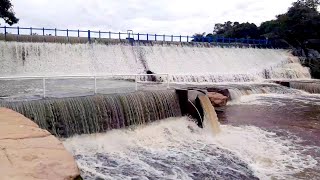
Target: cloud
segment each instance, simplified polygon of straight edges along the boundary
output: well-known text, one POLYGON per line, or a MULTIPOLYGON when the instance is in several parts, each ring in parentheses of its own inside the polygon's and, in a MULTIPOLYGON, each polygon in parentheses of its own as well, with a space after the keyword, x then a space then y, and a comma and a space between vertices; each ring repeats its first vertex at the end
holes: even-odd
POLYGON ((66 29, 85 29, 124 32, 128 29, 134 30, 134 32, 168 34, 174 34, 191 35, 197 32, 212 32, 215 23, 221 23, 227 21, 252 22, 258 24, 262 22, 273 18, 280 13, 284 13, 294 0, 223 0, 219 1, 207 0, 132 0, 72 0, 12 0, 16 14, 20 19, 19 26, 34 27, 45 27, 52 28, 56 27, 66 29))

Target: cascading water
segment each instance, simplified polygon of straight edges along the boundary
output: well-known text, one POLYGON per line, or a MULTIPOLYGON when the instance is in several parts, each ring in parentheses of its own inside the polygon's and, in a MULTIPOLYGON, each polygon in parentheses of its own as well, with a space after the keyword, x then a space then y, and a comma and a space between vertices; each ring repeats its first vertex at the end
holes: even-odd
POLYGON ((112 129, 124 128, 133 125, 139 125, 149 123, 153 121, 172 117, 181 116, 181 113, 178 100, 174 91, 150 91, 148 92, 139 92, 126 94, 108 95, 103 95, 83 97, 56 99, 30 101, 14 102, 0 102, 0 107, 7 107, 16 111, 35 121, 40 127, 48 130, 53 134, 60 137, 68 137, 77 134, 87 134, 103 132, 112 129))
POLYGON ((246 84, 231 84, 223 86, 221 86, 219 87, 226 88, 227 88, 230 93, 230 97, 232 101, 233 102, 237 101, 243 96, 251 95, 256 94, 298 94, 302 93, 296 90, 288 88, 277 84, 269 83, 258 83, 260 84, 254 83, 248 83, 246 84))
POLYGON ((310 74, 307 68, 303 68, 300 63, 298 58, 293 57, 288 50, 230 47, 206 46, 201 45, 167 44, 148 43, 143 45, 136 44, 133 46, 127 43, 111 44, 69 44, 47 43, 0 42, 0 76, 37 75, 44 75, 48 76, 57 75, 94 75, 117 74, 130 74, 145 73, 149 70, 156 73, 166 73, 171 74, 171 81, 176 82, 224 82, 255 81, 267 78, 310 78, 310 74))
POLYGON ((311 93, 316 94, 320 94, 320 83, 319 81, 307 82, 291 81, 293 82, 289 82, 289 85, 291 88, 298 89, 311 93))
MULTIPOLYGON (((307 137, 313 133, 317 133, 318 115, 308 110, 311 108, 316 113, 320 100, 317 96, 306 99, 302 92, 275 84, 265 82, 265 79, 285 79, 298 80, 311 78, 309 70, 301 65, 299 59, 291 55, 288 50, 276 49, 263 49, 248 47, 224 47, 196 44, 135 43, 85 44, 35 43, 8 42, 0 42, 0 76, 29 76, 130 74, 142 74, 148 71, 156 73, 169 73, 171 82, 177 82, 174 87, 193 85, 200 88, 200 84, 228 89, 232 100, 226 108, 225 121, 236 122, 246 122, 235 126, 219 124, 216 114, 207 96, 200 97, 205 116, 203 131, 187 118, 176 118, 155 122, 154 121, 171 117, 180 117, 181 113, 177 96, 173 91, 150 91, 125 94, 101 95, 82 97, 13 102, 9 99, 0 102, 0 107, 7 107, 23 114, 58 137, 69 137, 63 141, 68 150, 73 153, 85 179, 238 179, 292 179, 320 177, 320 172, 317 168, 317 157, 319 150, 314 146, 300 145, 300 139, 289 133, 298 131, 300 127, 314 128, 310 132, 304 129, 302 134, 307 137), (260 101, 258 105, 250 102, 241 107, 241 98, 248 95, 257 95, 253 102, 260 101), (310 117, 311 122, 307 122, 301 126, 291 123, 299 116, 298 123, 310 117), (261 128, 252 125, 252 123, 263 118, 261 128), (293 103, 292 98, 299 101, 285 109, 287 103, 293 103), (281 119, 290 119, 288 124, 281 125, 281 119), (280 98, 274 94, 290 94, 280 98), (264 105, 265 100, 269 103, 266 109, 264 105), (273 110, 278 113, 265 113, 273 110), (143 127, 134 125, 149 124, 143 127), (281 104, 274 103, 276 98, 281 104), (247 107, 252 108, 241 113, 247 107), (251 113, 255 120, 250 119, 251 113), (271 125, 265 125, 269 120, 271 125), (295 109, 297 104, 302 105, 295 109), (118 130, 127 127, 131 128, 118 130)), ((37 87, 37 96, 42 93, 41 82, 27 81, 29 89, 23 88, 21 81, 0 83, 0 96, 8 97, 12 94, 23 94, 37 87)), ((93 81, 66 81, 56 80, 47 82, 48 87, 57 86, 62 89, 73 89, 81 83, 81 90, 86 93, 93 88, 93 81)), ((316 92, 316 88, 312 84, 307 88, 296 81, 289 84, 293 87, 309 91, 316 92)), ((111 82, 117 85, 118 78, 113 81, 97 81, 102 84, 99 93, 104 93, 103 89, 109 87, 111 82)))
POLYGON ((205 95, 201 95, 200 97, 199 95, 199 99, 204 112, 204 127, 211 130, 215 135, 219 133, 220 131, 220 124, 219 124, 217 115, 214 108, 211 103, 210 99, 205 95))

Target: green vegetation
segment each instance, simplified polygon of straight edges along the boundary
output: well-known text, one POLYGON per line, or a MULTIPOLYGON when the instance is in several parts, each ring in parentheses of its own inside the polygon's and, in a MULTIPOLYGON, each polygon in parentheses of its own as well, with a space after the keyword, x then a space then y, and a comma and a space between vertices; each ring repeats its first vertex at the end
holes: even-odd
POLYGON ((275 20, 272 20, 264 22, 259 27, 254 24, 249 22, 245 23, 233 22, 229 21, 222 24, 216 24, 212 33, 205 35, 205 33, 201 34, 194 34, 195 39, 200 39, 203 37, 214 37, 214 36, 230 38, 266 38, 275 40, 289 46, 300 46, 308 42, 309 39, 319 39, 320 35, 320 16, 318 8, 320 4, 320 0, 298 0, 297 2, 293 3, 286 13, 278 15, 275 20))
POLYGON ((19 19, 15 16, 15 14, 13 10, 13 6, 10 0, 0 0, 0 19, 3 19, 7 24, 12 25, 16 23, 18 23, 19 19))
POLYGON ((315 78, 320 79, 320 15, 319 10, 320 0, 299 0, 294 2, 287 12, 276 16, 274 20, 263 22, 259 27, 252 23, 242 23, 229 21, 222 24, 221 23, 215 24, 213 33, 207 34, 206 33, 200 34, 195 34, 193 41, 199 42, 200 41, 208 41, 213 38, 219 37, 232 38, 268 39, 269 39, 273 47, 284 48, 289 48, 293 49, 293 54, 297 56, 302 57, 304 65, 309 67, 311 71, 311 75, 315 78))

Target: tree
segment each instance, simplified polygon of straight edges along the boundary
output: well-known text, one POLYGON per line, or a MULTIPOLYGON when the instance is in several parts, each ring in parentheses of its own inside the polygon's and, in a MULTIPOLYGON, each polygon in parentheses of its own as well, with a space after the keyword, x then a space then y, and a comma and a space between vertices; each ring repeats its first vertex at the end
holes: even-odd
POLYGON ((287 13, 283 14, 277 16, 276 20, 273 20, 262 23, 259 29, 261 35, 265 37, 276 39, 284 39, 290 44, 294 46, 299 46, 309 39, 320 38, 320 15, 316 8, 320 5, 320 0, 298 0, 297 2, 293 3, 292 7, 289 8, 287 13))
POLYGON ((7 24, 12 25, 16 23, 18 23, 19 19, 15 16, 15 14, 13 10, 13 6, 11 2, 9 1, 11 0, 0 0, 0 18, 4 19, 4 20, 7 24))
POLYGON ((318 12, 318 8, 320 4, 320 0, 298 0, 293 3, 286 13, 276 16, 276 19, 264 22, 258 27, 254 24, 249 22, 243 23, 227 21, 228 22, 215 24, 213 34, 208 34, 207 37, 222 36, 228 38, 267 38, 283 42, 288 45, 295 46, 300 46, 306 42, 311 39, 320 39, 320 13, 318 12))
POLYGON ((298 1, 293 3, 293 6, 305 6, 311 9, 316 10, 317 10, 317 8, 320 4, 320 0, 298 0, 298 1))
POLYGON ((233 22, 229 21, 222 24, 218 23, 217 25, 216 23, 213 31, 213 35, 214 34, 218 36, 228 37, 235 38, 257 38, 259 37, 259 33, 258 28, 254 23, 248 23, 250 22, 245 23, 233 22))
POLYGON ((193 40, 191 41, 196 42, 202 42, 204 39, 204 37, 206 33, 204 32, 205 33, 200 34, 202 33, 197 33, 192 36, 193 40))

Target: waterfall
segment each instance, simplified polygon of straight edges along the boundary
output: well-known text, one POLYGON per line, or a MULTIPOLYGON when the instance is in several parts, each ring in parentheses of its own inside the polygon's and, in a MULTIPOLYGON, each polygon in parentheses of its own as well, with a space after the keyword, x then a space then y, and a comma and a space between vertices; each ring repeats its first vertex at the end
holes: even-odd
POLYGON ((302 67, 298 58, 291 55, 290 51, 281 49, 264 49, 249 47, 226 47, 212 46, 197 44, 166 44, 154 43, 138 44, 132 45, 127 43, 99 44, 76 44, 42 43, 4 42, 0 42, 0 76, 29 76, 40 75, 44 76, 65 75, 95 75, 118 74, 140 74, 145 73, 149 70, 155 73, 164 73, 171 74, 171 82, 237 82, 260 81, 264 79, 277 78, 286 78, 293 79, 310 78, 309 69, 302 67))
POLYGON ((139 92, 126 94, 104 95, 70 98, 29 101, 15 102, 0 102, 0 107, 6 107, 14 110, 22 114, 36 122, 40 127, 46 129, 56 136, 63 137, 68 137, 77 134, 87 134, 103 132, 112 129, 117 129, 134 125, 146 124, 158 120, 173 117, 181 116, 181 113, 178 100, 174 91, 149 91, 147 92, 139 92))
POLYGON ((257 84, 253 83, 247 84, 231 84, 224 86, 220 86, 226 88, 230 93, 230 97, 232 101, 236 101, 238 100, 243 96, 255 94, 300 94, 300 92, 294 89, 290 89, 286 87, 277 84, 269 83, 263 83, 257 84))
POLYGON ((204 112, 204 128, 208 128, 210 130, 215 134, 218 134, 220 131, 220 124, 219 124, 217 115, 214 108, 211 103, 211 102, 208 97, 209 96, 203 95, 199 95, 201 96, 198 96, 202 107, 204 112))
POLYGON ((310 93, 316 94, 320 94, 320 83, 319 81, 309 82, 305 82, 291 81, 293 82, 289 82, 290 87, 296 89, 302 90, 310 93))

